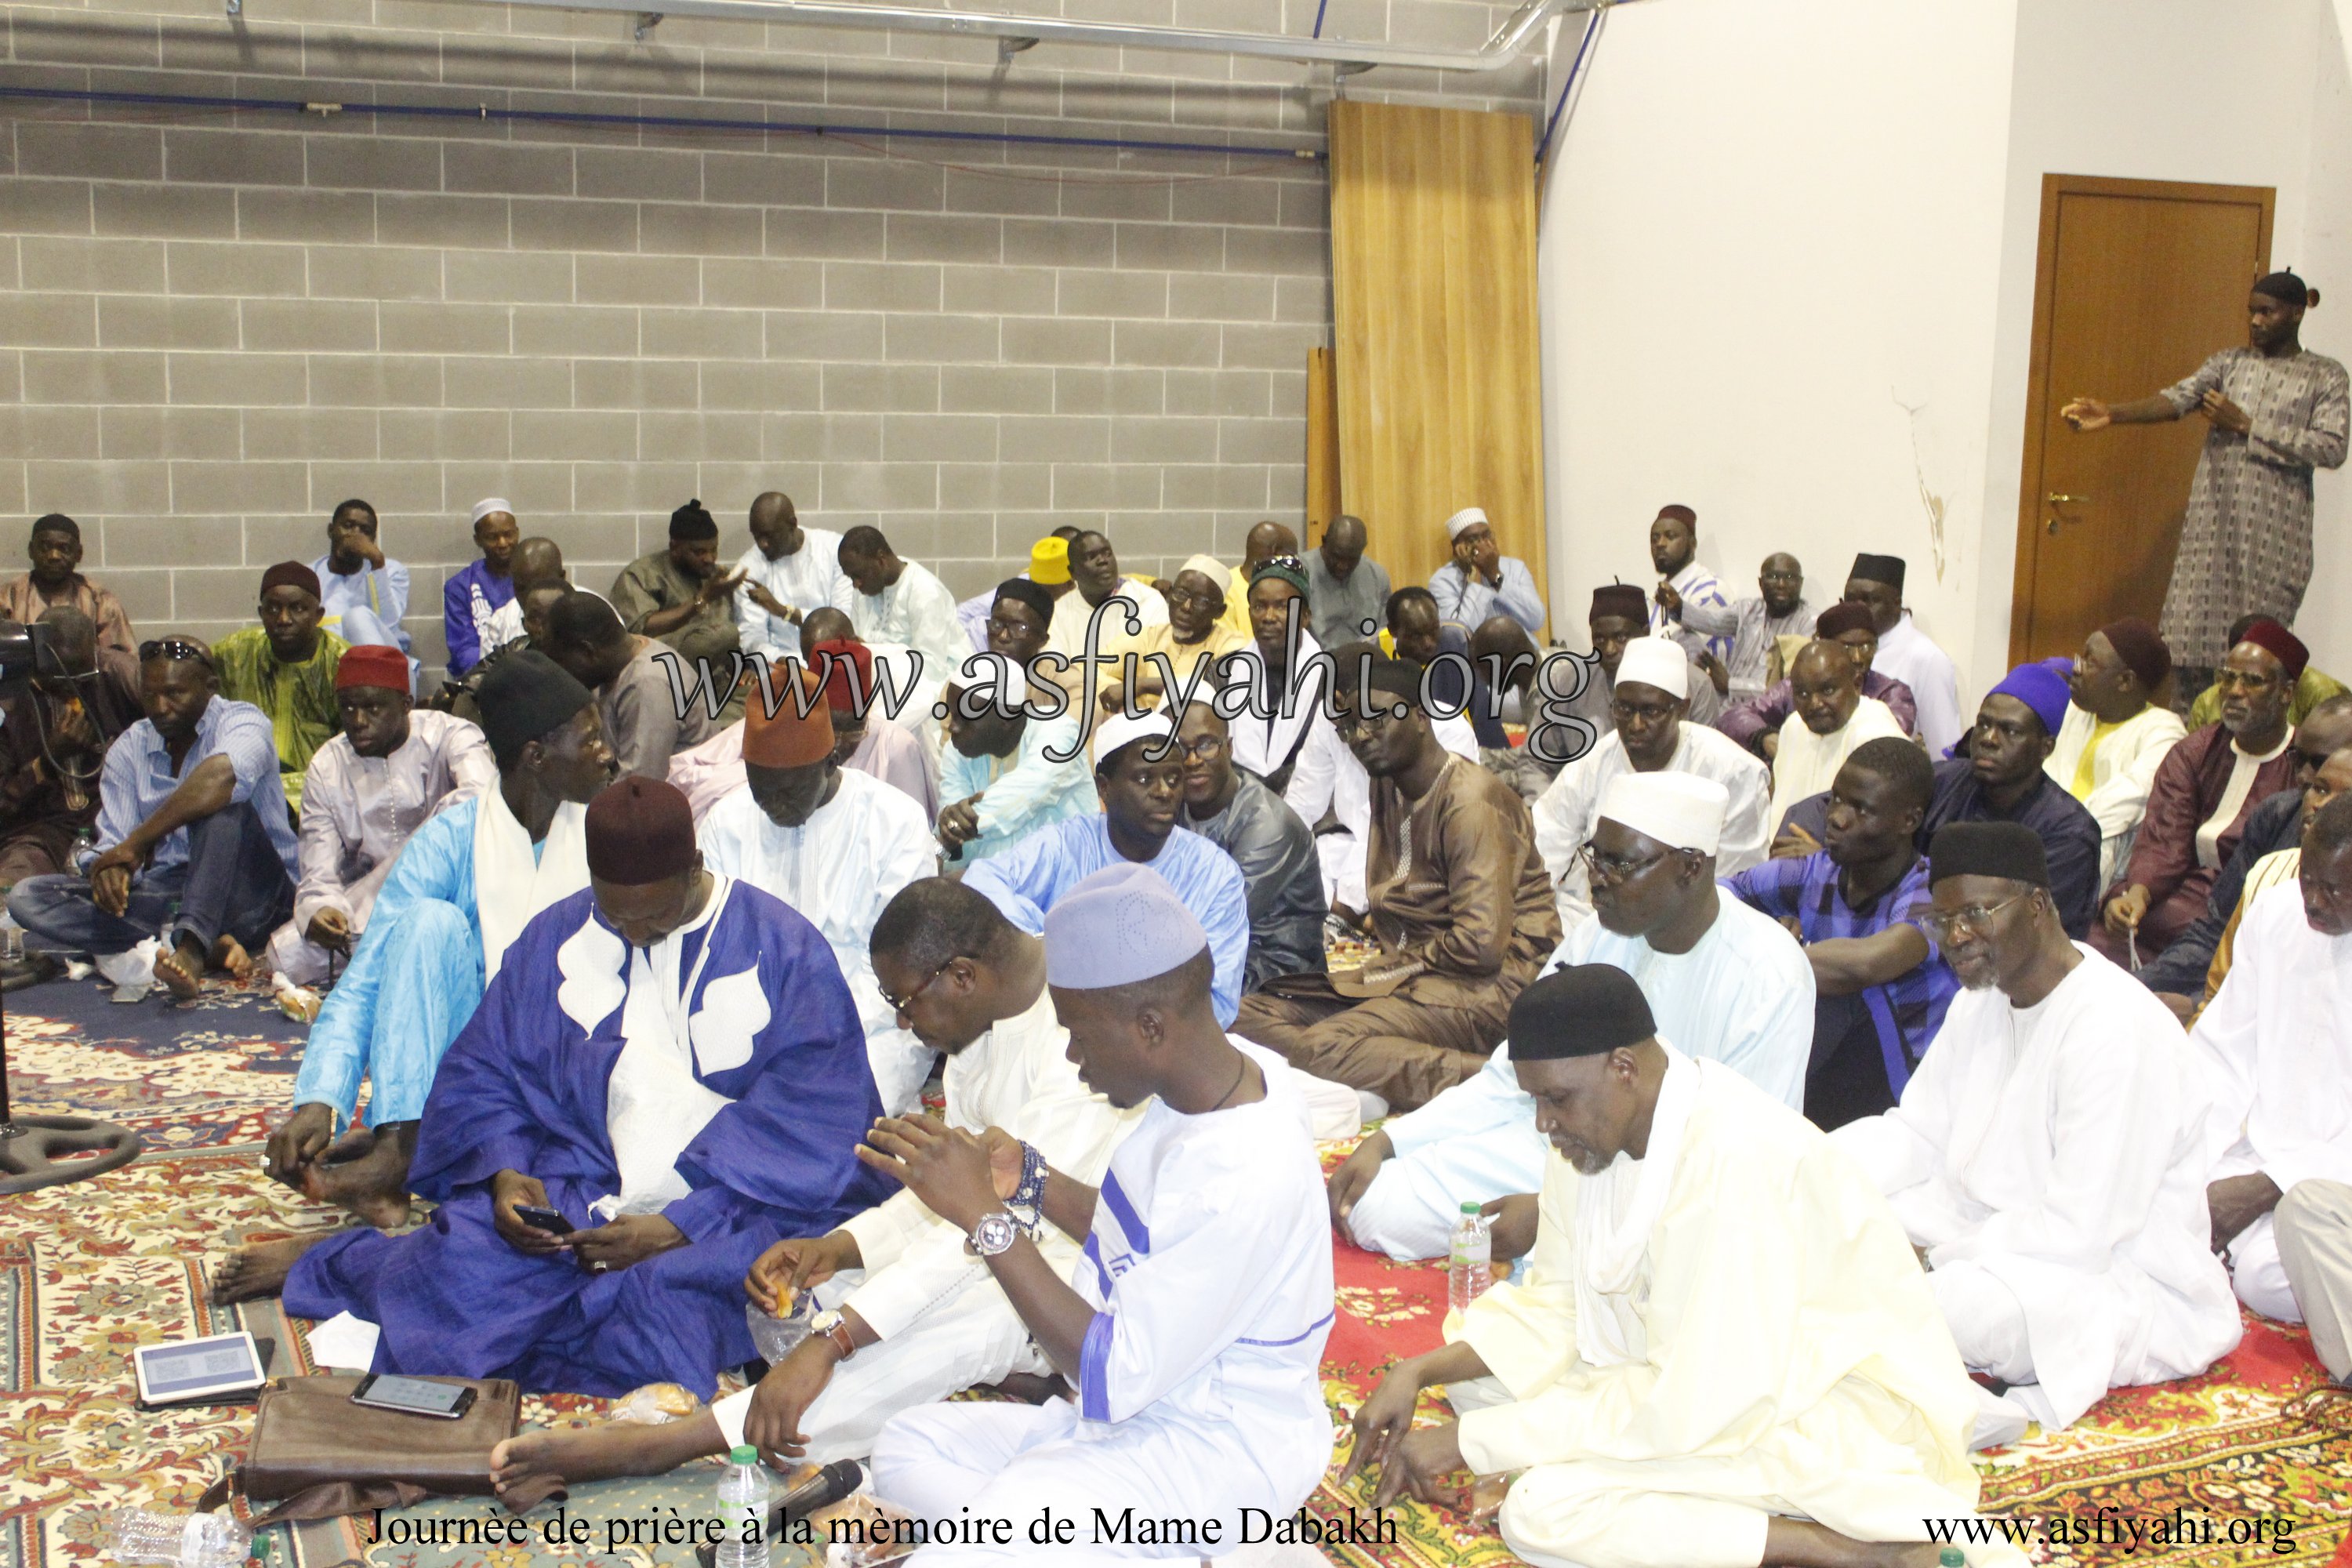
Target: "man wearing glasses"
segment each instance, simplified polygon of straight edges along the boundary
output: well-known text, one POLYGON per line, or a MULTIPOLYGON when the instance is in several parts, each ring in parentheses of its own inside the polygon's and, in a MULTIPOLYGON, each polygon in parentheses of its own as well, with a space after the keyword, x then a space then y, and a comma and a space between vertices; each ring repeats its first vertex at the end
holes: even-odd
POLYGON ((1889 1199, 1929 1271, 1929 1284, 1968 1366, 2010 1386, 2002 1395, 1982 1391, 1973 1447, 2012 1441, 2032 1418, 2052 1431, 2071 1425, 2112 1387, 2196 1376, 2239 1342, 2239 1314, 2208 1237, 2205 1094, 2171 1014, 2125 973, 2064 933, 2039 837, 2019 822, 1968 822, 1945 826, 1930 845, 1933 911, 1924 924, 1964 988, 1895 1110, 1851 1123, 1831 1135, 1859 1160, 1889 1199))
POLYGON ((9 898, 9 912, 39 949, 90 952, 104 962, 163 933, 163 950, 153 961, 153 974, 180 1000, 194 997, 206 967, 216 964, 240 975, 251 967, 248 953, 291 915, 297 854, 270 719, 248 703, 219 698, 212 651, 199 641, 175 637, 147 641, 139 648, 141 700, 147 716, 126 730, 108 752, 100 782, 96 849, 74 873, 33 877, 16 884, 9 898))
POLYGON ((2315 1351, 2340 1389, 2352 1375, 2352 1132, 2345 1125, 2344 1108, 2352 1095, 2352 1050, 2347 1050, 2347 987, 2352 977, 2352 799, 2338 797, 2319 809, 2304 833, 2295 880, 2263 890, 2246 910, 2238 959, 2189 1037, 2214 1109, 2206 1127, 2215 1158, 2206 1193, 2210 1241, 2228 1265, 2238 1299, 2268 1318, 2309 1323, 2315 1351))

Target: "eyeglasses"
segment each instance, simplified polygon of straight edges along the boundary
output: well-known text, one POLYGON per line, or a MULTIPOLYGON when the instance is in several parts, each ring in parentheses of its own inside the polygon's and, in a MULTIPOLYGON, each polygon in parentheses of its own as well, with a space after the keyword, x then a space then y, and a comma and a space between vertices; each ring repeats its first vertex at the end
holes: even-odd
POLYGON ((1225 601, 1224 596, 1212 590, 1193 591, 1172 584, 1165 598, 1171 606, 1178 604, 1222 606, 1225 601))
POLYGON ((1595 843, 1589 841, 1579 847, 1578 854, 1592 881, 1615 883, 1635 877, 1676 855, 1689 855, 1695 859, 1700 858, 1696 850, 1680 847, 1671 848, 1656 855, 1639 858, 1626 858, 1605 855, 1598 849, 1595 843))
POLYGON ((1370 731, 1397 717, 1391 707, 1383 704, 1366 710, 1351 710, 1334 717, 1333 728, 1341 737, 1370 731))
POLYGON ((2225 667, 2216 671, 2213 682, 2216 688, 2224 689, 2240 689, 2255 691, 2270 689, 2280 682, 2267 673, 2237 671, 2225 667))
POLYGON ((1963 928, 1982 935, 1992 916, 2018 902, 2034 895, 2031 889, 1992 906, 1974 905, 1946 914, 1927 914, 1921 922, 1937 941, 1939 945, 1948 942, 1953 933, 1963 928))
POLYGON ((208 650, 197 643, 175 637, 145 640, 139 647, 139 661, 143 663, 161 658, 172 660, 197 660, 212 668, 212 658, 208 650))
POLYGON ((903 1013, 962 955, 952 955, 929 972, 920 983, 903 996, 895 995, 877 985, 882 999, 896 1013, 903 1013))
POLYGON ((1003 638, 1011 639, 1024 637, 1043 635, 1043 628, 997 616, 992 616, 986 623, 987 632, 1003 638))

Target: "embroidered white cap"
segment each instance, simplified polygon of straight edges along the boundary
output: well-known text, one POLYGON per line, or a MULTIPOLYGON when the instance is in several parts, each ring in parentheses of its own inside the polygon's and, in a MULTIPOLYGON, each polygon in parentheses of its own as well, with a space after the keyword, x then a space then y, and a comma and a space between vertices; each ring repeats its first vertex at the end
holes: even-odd
POLYGON ((1684 772, 1622 773, 1605 784, 1597 815, 1673 847, 1694 849, 1710 857, 1717 852, 1729 804, 1727 789, 1720 783, 1684 772))
POLYGON ((1636 682, 1658 689, 1679 700, 1689 696, 1689 660, 1683 647, 1669 638, 1644 635, 1626 641, 1615 678, 1616 683, 1636 682))

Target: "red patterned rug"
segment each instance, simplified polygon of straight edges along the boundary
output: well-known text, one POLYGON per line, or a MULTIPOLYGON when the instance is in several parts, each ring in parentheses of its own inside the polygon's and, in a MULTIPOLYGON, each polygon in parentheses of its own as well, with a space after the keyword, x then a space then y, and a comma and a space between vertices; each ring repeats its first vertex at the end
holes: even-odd
MULTIPOLYGON (((238 1322, 280 1342, 275 1371, 310 1370, 302 1332, 268 1304, 215 1316, 202 1301, 201 1273, 238 1241, 333 1224, 334 1218, 262 1181, 254 1138, 285 1106, 299 1032, 253 994, 215 991, 194 1007, 111 1007, 100 987, 47 986, 21 995, 35 1005, 8 1018, 13 1076, 23 1109, 108 1116, 140 1128, 152 1146, 134 1164, 98 1180, 0 1201, 0 1568, 53 1568, 98 1562, 105 1512, 115 1506, 186 1507, 245 1444, 249 1408, 142 1415, 131 1406, 129 1349, 238 1322)), ((1984 1507, 2032 1529, 2031 1559, 2057 1565, 2319 1563, 2352 1568, 2352 1431, 2306 1424, 2294 1404, 2323 1380, 2303 1331, 2250 1319, 2244 1343, 2203 1378, 2112 1395, 2074 1428, 1983 1457, 1984 1507), (2152 1543, 2157 1521, 2190 1524, 2193 1540, 2152 1543)), ((1435 1348, 1445 1308, 1443 1269, 1395 1263, 1336 1244, 1337 1315, 1323 1369, 1335 1424, 1341 1426, 1394 1359, 1435 1348)), ((684 1550, 629 1546, 614 1552, 368 1545, 344 1525, 320 1525, 264 1538, 296 1568, 332 1568, 355 1556, 380 1568, 583 1568, 585 1563, 685 1563, 684 1550)), ((1327 1547, 1329 1558, 1355 1568, 1480 1568, 1516 1561, 1496 1536, 1435 1510, 1396 1510, 1397 1545, 1327 1547)), ((710 1507, 716 1468, 698 1464, 656 1480, 611 1482, 574 1490, 571 1512, 590 1519, 701 1513, 710 1507)), ((567 1397, 528 1402, 528 1420, 570 1426, 601 1419, 603 1402, 567 1397)), ((1325 1483, 1309 1508, 1337 1519, 1363 1505, 1360 1487, 1325 1483)), ((480 1518, 481 1504, 453 1502, 416 1510, 423 1517, 480 1518)))

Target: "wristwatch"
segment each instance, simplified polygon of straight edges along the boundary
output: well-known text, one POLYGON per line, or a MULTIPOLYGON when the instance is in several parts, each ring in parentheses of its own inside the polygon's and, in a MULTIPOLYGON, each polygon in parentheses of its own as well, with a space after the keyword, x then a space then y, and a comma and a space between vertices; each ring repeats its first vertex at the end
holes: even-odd
POLYGON ((997 1256, 1008 1250, 1021 1232, 1013 1215, 1001 1209, 984 1215, 977 1222, 970 1235, 967 1245, 973 1253, 983 1258, 997 1256))
POLYGON ((813 1338, 830 1339, 838 1353, 838 1359, 845 1362, 854 1355, 856 1348, 852 1339, 845 1317, 838 1309, 823 1311, 811 1321, 810 1333, 813 1338))

